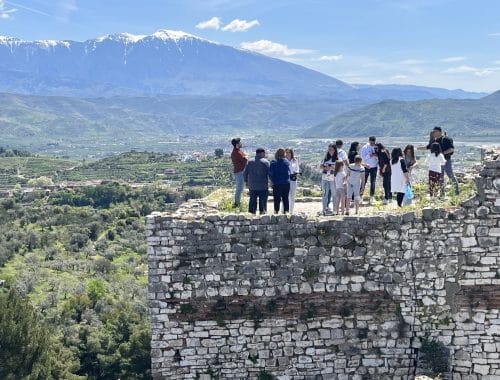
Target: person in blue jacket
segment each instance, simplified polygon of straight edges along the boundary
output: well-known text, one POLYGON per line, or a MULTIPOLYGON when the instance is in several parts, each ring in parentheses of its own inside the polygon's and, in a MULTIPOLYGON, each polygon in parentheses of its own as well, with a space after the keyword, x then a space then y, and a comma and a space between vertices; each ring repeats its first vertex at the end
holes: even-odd
POLYGON ((283 211, 285 214, 289 212, 289 202, 290 180, 290 166, 288 161, 285 157, 285 150, 281 148, 275 152, 275 160, 271 161, 269 172, 273 190, 274 209, 275 213, 278 213, 280 209, 280 203, 283 202, 283 211))

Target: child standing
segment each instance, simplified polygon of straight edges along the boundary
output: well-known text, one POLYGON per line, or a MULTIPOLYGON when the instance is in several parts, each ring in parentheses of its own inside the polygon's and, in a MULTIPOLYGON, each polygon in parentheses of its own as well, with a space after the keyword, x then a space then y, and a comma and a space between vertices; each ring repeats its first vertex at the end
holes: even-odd
POLYGON ((351 201, 352 198, 355 203, 355 213, 358 214, 361 197, 363 193, 365 185, 365 168, 361 165, 362 159, 358 154, 354 158, 354 164, 349 165, 347 175, 347 206, 346 215, 348 215, 351 201))
POLYGON ((344 213, 346 197, 346 174, 344 168, 344 161, 337 160, 335 164, 334 174, 335 178, 336 198, 335 209, 338 215, 342 214, 343 215, 344 213))
POLYGON ((440 188, 440 183, 442 172, 442 167, 446 164, 446 160, 442 152, 440 144, 435 142, 430 145, 430 149, 431 153, 427 156, 427 162, 429 170, 429 192, 431 197, 437 196, 440 188))

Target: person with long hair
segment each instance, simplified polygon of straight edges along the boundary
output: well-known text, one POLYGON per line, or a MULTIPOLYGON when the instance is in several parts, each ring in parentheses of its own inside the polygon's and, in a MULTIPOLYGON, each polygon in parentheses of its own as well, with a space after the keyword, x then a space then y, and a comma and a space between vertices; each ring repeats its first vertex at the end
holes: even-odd
POLYGON ((290 165, 288 161, 285 157, 285 149, 279 148, 275 154, 275 160, 271 161, 269 172, 270 178, 272 182, 274 207, 274 213, 279 213, 281 203, 283 203, 283 213, 289 213, 289 202, 290 180, 290 165))
POLYGON ((405 162, 407 166, 407 168, 409 175, 411 181, 412 178, 412 172, 414 168, 415 168, 417 164, 414 145, 409 144, 404 148, 403 153, 405 162))
POLYGON ((396 197, 398 206, 401 208, 406 190, 406 186, 409 185, 410 181, 402 150, 401 148, 394 148, 391 153, 392 158, 390 162, 391 166, 391 173, 390 182, 391 190, 397 193, 396 197))
POLYGON ((356 141, 351 143, 348 153, 348 160, 350 164, 356 163, 355 162, 355 157, 359 155, 360 145, 360 143, 356 141))
POLYGON ((328 144, 328 149, 320 165, 320 169, 322 170, 322 180, 321 184, 322 192, 322 207, 323 215, 326 215, 330 213, 329 208, 329 204, 331 200, 332 204, 332 208, 335 208, 335 190, 336 192, 335 185, 334 167, 335 163, 338 159, 338 156, 335 144, 328 144))
POLYGON ((376 143, 376 149, 378 156, 378 161, 380 172, 381 177, 382 175, 383 181, 384 196, 383 203, 384 205, 388 204, 392 200, 391 183, 391 164, 390 160, 391 160, 389 151, 385 147, 382 143, 376 143))
POLYGON ((288 148, 285 150, 286 158, 290 165, 290 180, 289 203, 289 207, 290 213, 293 213, 296 195, 298 177, 300 174, 300 169, 298 160, 295 157, 294 152, 292 148, 288 148))
POLYGON ((429 189, 430 196, 433 197, 437 196, 439 192, 443 166, 446 164, 446 159, 442 153, 441 146, 438 142, 433 142, 430 147, 430 153, 427 158, 428 169, 429 189))

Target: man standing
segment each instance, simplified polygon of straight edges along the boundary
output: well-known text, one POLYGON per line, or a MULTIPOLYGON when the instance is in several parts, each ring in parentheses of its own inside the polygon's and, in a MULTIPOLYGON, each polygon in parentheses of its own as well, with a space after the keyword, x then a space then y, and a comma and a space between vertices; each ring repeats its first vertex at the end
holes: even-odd
POLYGON ((442 169, 440 180, 441 196, 445 196, 444 176, 445 172, 454 185, 455 194, 458 195, 459 193, 459 187, 458 182, 453 172, 451 156, 453 155, 454 151, 454 146, 452 138, 447 136, 443 135, 441 127, 437 126, 433 128, 431 139, 428 145, 427 144, 427 149, 430 149, 432 143, 437 142, 441 147, 442 152, 446 160, 446 162, 442 169))
POLYGON ((247 163, 248 158, 242 149, 241 139, 239 138, 233 138, 231 142, 233 146, 233 150, 231 154, 231 158, 233 165, 233 171, 235 178, 235 188, 234 207, 239 207, 241 200, 241 196, 243 189, 243 172, 247 163))
POLYGON ((348 155, 346 152, 343 148, 343 141, 339 139, 335 142, 337 150, 338 160, 343 161, 346 169, 349 165, 348 155))
POLYGON ((248 187, 250 196, 248 209, 249 213, 255 214, 257 209, 257 198, 259 205, 259 210, 260 214, 265 214, 267 210, 268 190, 268 183, 270 162, 265 158, 266 154, 264 148, 258 148, 256 151, 256 156, 248 161, 243 173, 244 180, 248 187))
POLYGON ((374 200, 375 188, 377 172, 378 159, 378 155, 375 149, 376 140, 376 136, 370 136, 368 143, 363 146, 360 153, 362 158, 365 169, 365 182, 367 182, 370 176, 370 204, 373 204, 374 200))

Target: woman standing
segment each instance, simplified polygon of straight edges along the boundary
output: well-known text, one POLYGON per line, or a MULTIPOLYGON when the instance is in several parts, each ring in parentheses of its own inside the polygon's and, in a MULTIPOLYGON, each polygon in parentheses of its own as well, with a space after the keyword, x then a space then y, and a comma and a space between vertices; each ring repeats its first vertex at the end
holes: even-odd
POLYGON ((409 176, 401 148, 395 148, 392 150, 391 169, 391 190, 397 193, 397 203, 399 207, 403 207, 402 206, 403 199, 406 191, 406 187, 409 183, 409 176))
POLYGON ((294 209, 296 194, 298 175, 300 175, 300 170, 298 160, 295 158, 293 150, 290 148, 285 149, 286 158, 290 165, 290 184, 289 201, 289 205, 290 213, 293 213, 294 209))
POLYGON ((335 144, 329 144, 327 152, 325 156, 320 165, 320 169, 322 170, 322 199, 323 215, 329 214, 329 204, 332 200, 332 208, 335 209, 335 191, 336 193, 335 184, 334 167, 337 160, 338 156, 335 144))
POLYGON ((376 143, 376 149, 378 156, 378 162, 381 176, 383 177, 384 198, 383 203, 384 205, 388 204, 392 199, 391 184, 391 166, 390 155, 388 151, 382 143, 376 143))
POLYGON ((403 152, 404 156, 405 164, 406 164, 410 180, 411 182, 412 176, 412 171, 414 167, 416 167, 417 162, 416 161, 415 150, 414 146, 410 144, 405 147, 403 152))
POLYGON ((437 196, 440 188, 440 182, 442 174, 442 167, 446 164, 446 160, 442 152, 441 147, 439 143, 436 142, 431 144, 430 148, 431 152, 427 158, 427 162, 429 170, 428 176, 429 180, 429 190, 431 198, 437 196))
POLYGON ((272 182, 274 206, 274 210, 276 214, 279 212, 281 201, 283 204, 283 213, 286 214, 289 210, 290 173, 290 164, 285 158, 285 149, 279 148, 275 154, 275 160, 272 161, 270 165, 270 178, 272 182))
POLYGON ((360 143, 356 141, 351 143, 350 148, 348 152, 348 158, 349 164, 353 164, 355 161, 355 157, 359 155, 360 145, 360 143))

